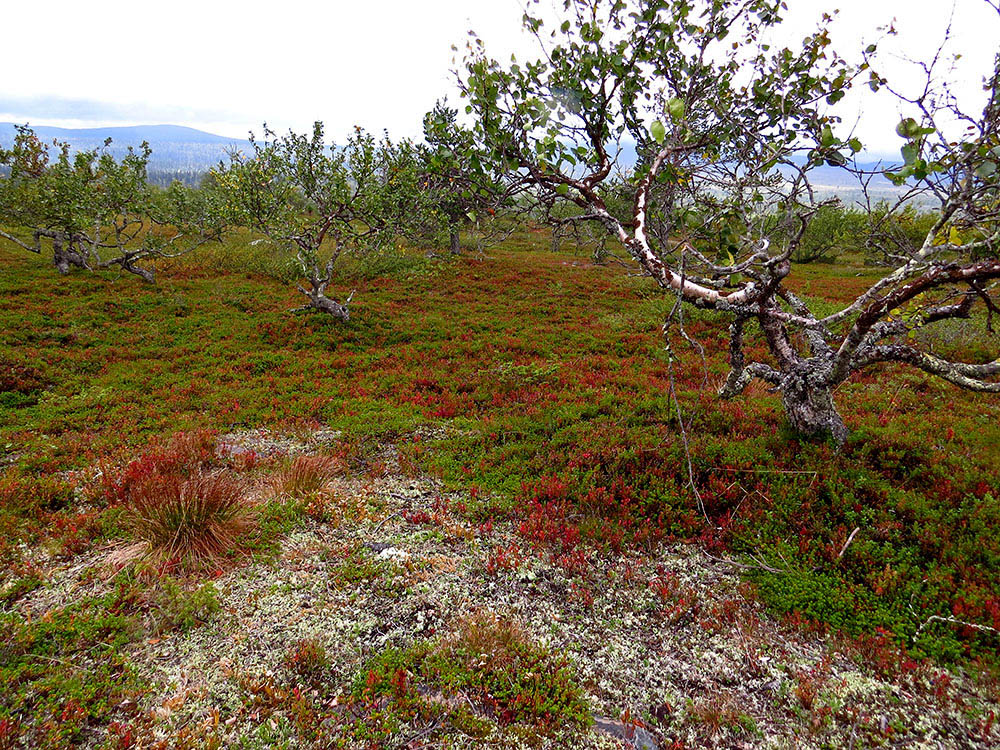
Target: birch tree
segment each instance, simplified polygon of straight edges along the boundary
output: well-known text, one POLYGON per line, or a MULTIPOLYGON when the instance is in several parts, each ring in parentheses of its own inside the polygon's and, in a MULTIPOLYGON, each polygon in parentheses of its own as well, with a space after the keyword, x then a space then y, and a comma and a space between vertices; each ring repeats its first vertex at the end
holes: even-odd
POLYGON ((959 317, 990 321, 997 309, 1000 233, 997 173, 1000 61, 985 73, 983 109, 962 109, 929 64, 927 91, 903 101, 914 113, 897 125, 905 164, 889 173, 900 184, 937 202, 937 219, 915 249, 887 251, 895 265, 854 300, 829 314, 820 314, 785 283, 811 220, 825 204, 814 191, 810 177, 821 164, 850 169, 863 143, 846 132, 832 108, 856 81, 867 83, 875 95, 895 92, 872 66, 876 45, 866 48, 864 62, 852 66, 832 50, 827 14, 799 45, 786 46, 781 0, 566 0, 554 23, 530 3, 523 24, 541 45, 539 59, 502 64, 490 57, 480 39, 472 37, 460 80, 478 135, 514 182, 530 185, 543 196, 570 206, 575 221, 597 223, 619 242, 636 264, 677 302, 676 310, 691 306, 723 312, 729 317, 729 373, 718 392, 727 399, 739 395, 754 378, 776 388, 790 423, 799 433, 845 441, 848 431, 834 403, 834 390, 856 371, 885 362, 905 363, 968 390, 1000 392, 1000 362, 954 362, 918 344, 920 331, 959 317), (628 187, 628 211, 614 211, 602 198, 602 187, 618 179, 628 187), (768 357, 752 361, 747 352, 756 340, 765 343, 768 357), (633 143, 639 157, 633 169, 620 157, 633 143))
POLYGON ((344 253, 363 254, 382 246, 401 233, 421 214, 416 151, 410 142, 393 143, 387 137, 380 141, 358 127, 343 147, 325 142, 323 123, 316 122, 311 134, 288 133, 280 136, 265 127, 263 142, 251 136, 252 154, 234 154, 214 172, 215 183, 223 198, 223 212, 229 221, 261 233, 274 242, 279 249, 293 252, 305 283, 296 287, 308 300, 297 311, 316 310, 348 321, 353 293, 340 300, 327 296, 337 261, 344 253))
POLYGON ((448 236, 450 253, 457 255, 461 253, 461 231, 468 226, 479 228, 485 235, 487 227, 494 225, 497 238, 505 236, 503 230, 495 226, 494 220, 498 213, 510 209, 514 197, 507 189, 508 185, 496 171, 494 163, 484 153, 472 130, 462 125, 458 119, 458 111, 440 100, 432 110, 425 115, 423 123, 424 139, 421 150, 421 179, 429 207, 440 219, 448 236))
POLYGON ((174 183, 164 191, 147 184, 147 165, 151 151, 147 143, 118 159, 108 153, 109 139, 102 148, 73 153, 67 143, 46 144, 29 127, 19 127, 12 148, 0 150, 0 237, 25 250, 39 255, 50 252, 54 266, 63 275, 74 268, 96 270, 116 267, 152 282, 156 271, 152 261, 180 256, 211 240, 219 239, 224 228, 210 194, 174 183))

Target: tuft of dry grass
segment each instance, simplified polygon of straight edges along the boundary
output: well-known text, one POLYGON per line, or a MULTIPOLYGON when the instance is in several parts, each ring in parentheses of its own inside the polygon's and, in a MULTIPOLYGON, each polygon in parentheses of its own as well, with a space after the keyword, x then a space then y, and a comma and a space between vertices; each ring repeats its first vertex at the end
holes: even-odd
POLYGON ((213 431, 202 429, 176 433, 170 437, 165 446, 158 454, 161 467, 165 468, 169 466, 176 470, 194 471, 206 468, 212 464, 215 458, 217 443, 216 435, 213 431))
POLYGON ((480 609, 459 618, 455 632, 444 641, 446 647, 478 656, 483 667, 493 671, 508 669, 517 661, 519 652, 532 647, 533 641, 519 623, 508 618, 500 617, 492 612, 480 609))
POLYGON ((131 544, 113 552, 111 562, 118 567, 134 561, 145 561, 158 566, 197 569, 216 564, 240 548, 246 535, 254 526, 254 507, 247 497, 245 483, 227 473, 198 470, 188 475, 180 473, 153 473, 134 483, 125 502, 124 524, 133 540, 131 544))
POLYGON ((318 492, 325 488, 333 477, 343 472, 343 465, 336 457, 318 454, 299 456, 273 476, 272 485, 276 493, 293 498, 303 498, 318 492))
POLYGON ((711 736, 715 736, 724 728, 736 727, 740 725, 742 714, 734 700, 730 697, 717 694, 705 697, 688 705, 687 716, 689 722, 699 727, 711 736))

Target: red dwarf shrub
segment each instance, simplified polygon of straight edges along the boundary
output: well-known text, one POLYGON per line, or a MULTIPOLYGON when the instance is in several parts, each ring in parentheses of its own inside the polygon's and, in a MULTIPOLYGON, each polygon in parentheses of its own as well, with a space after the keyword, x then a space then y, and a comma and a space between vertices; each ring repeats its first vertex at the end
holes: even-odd
POLYGON ((286 666, 301 677, 310 678, 318 678, 329 668, 330 662, 324 646, 318 638, 312 637, 297 641, 285 654, 285 662, 286 666))

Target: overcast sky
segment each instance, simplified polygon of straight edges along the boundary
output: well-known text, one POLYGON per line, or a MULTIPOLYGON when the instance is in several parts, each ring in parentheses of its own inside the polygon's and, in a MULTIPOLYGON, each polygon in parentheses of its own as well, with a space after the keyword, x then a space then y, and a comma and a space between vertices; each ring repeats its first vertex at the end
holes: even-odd
MULTIPOLYGON (((419 136, 422 115, 445 93, 455 102, 452 43, 462 48, 469 29, 476 29, 496 58, 532 57, 535 44, 521 33, 521 0, 298 0, 225 2, 218 0, 175 0, 169 3, 129 0, 37 0, 33 3, 5 1, 1 17, 6 28, 0 56, 0 120, 72 127, 169 123, 186 125, 238 138, 265 122, 277 129, 307 129, 315 119, 326 121, 330 135, 340 136, 354 124, 403 136, 419 136)), ((846 52, 875 37, 874 28, 896 18, 899 34, 891 46, 918 58, 931 54, 940 40, 953 4, 948 0, 789 0, 788 44, 812 30, 821 10, 838 7, 842 10, 833 29, 835 47, 846 52)), ((981 0, 957 0, 954 42, 964 56, 959 76, 972 96, 1000 40, 998 16, 981 0)), ((895 106, 865 103, 859 134, 872 151, 895 151, 895 106)), ((859 106, 857 102, 844 109, 845 118, 852 121, 859 106)))

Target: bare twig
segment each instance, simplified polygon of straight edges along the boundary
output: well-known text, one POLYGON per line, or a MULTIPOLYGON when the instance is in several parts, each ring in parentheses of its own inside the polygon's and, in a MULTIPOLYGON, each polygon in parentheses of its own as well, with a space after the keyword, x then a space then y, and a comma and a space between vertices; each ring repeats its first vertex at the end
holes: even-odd
POLYGON ((842 558, 851 543, 860 529, 860 527, 855 527, 847 539, 840 552, 837 557, 838 560, 842 558))
POLYGON ((967 621, 961 620, 953 616, 930 615, 918 628, 911 639, 914 644, 920 637, 925 629, 933 622, 940 622, 967 627, 980 631, 996 633, 1000 633, 1000 629, 967 621))

